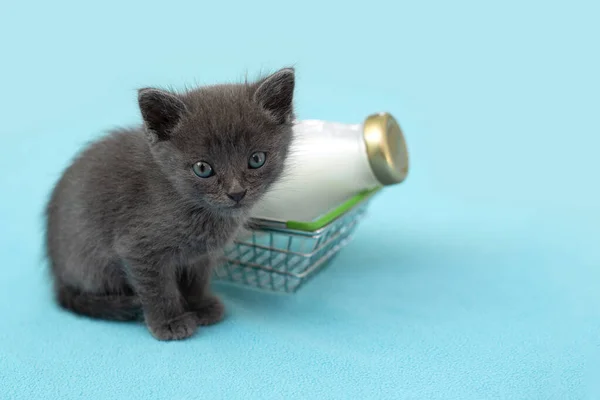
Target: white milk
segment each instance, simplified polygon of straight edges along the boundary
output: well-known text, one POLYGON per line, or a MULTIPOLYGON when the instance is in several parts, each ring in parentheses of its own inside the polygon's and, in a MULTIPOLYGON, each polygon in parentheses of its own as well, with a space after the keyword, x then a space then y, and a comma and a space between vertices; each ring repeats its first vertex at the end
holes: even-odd
POLYGON ((262 199, 252 212, 253 217, 283 221, 310 221, 329 211, 363 190, 401 182, 408 171, 408 158, 402 134, 397 124, 390 114, 377 114, 367 118, 363 124, 347 124, 313 120, 297 121, 294 127, 294 139, 283 176, 262 199))

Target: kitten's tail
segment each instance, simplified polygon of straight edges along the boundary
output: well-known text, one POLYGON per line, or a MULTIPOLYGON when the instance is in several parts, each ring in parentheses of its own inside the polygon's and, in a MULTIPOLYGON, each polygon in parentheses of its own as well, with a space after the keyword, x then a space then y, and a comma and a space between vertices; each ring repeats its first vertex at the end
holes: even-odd
POLYGON ((141 319, 143 315, 140 302, 136 295, 119 295, 114 294, 100 295, 83 292, 59 283, 56 289, 56 297, 59 304, 63 308, 79 314, 94 318, 121 321, 129 321, 141 319))

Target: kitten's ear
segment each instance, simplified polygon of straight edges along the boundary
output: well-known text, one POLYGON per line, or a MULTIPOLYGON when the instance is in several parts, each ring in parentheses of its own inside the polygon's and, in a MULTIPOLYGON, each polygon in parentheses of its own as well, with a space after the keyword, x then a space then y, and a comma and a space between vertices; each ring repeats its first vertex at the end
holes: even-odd
POLYGON ((293 120, 293 98, 295 83, 295 72, 293 68, 286 68, 280 70, 259 82, 259 85, 254 94, 254 100, 266 111, 276 119, 278 123, 285 123, 293 120))
POLYGON ((158 89, 150 88, 145 88, 138 91, 138 102, 145 125, 147 131, 150 136, 151 141, 162 141, 170 139, 172 131, 178 124, 187 109, 184 103, 175 95, 158 89))

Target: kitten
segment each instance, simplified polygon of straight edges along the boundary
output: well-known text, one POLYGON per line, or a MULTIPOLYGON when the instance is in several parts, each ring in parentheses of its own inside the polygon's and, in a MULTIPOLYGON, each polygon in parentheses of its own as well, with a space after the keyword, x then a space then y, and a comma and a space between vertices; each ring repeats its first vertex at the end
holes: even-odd
POLYGON ((280 176, 292 141, 294 70, 285 68, 257 82, 206 86, 181 94, 150 88, 138 90, 138 101, 144 123, 142 127, 115 131, 86 148, 65 171, 53 191, 46 210, 46 251, 53 277, 56 300, 65 309, 91 317, 118 320, 144 319, 151 334, 159 340, 175 340, 190 337, 199 326, 216 323, 223 318, 223 304, 209 290, 208 283, 215 260, 248 218, 249 210, 280 176))

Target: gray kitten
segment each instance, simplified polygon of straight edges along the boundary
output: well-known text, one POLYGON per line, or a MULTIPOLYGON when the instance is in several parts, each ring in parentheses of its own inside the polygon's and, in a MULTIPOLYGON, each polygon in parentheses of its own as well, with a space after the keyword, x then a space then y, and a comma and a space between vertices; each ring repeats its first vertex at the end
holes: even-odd
POLYGON ((143 127, 115 131, 86 148, 65 171, 52 193, 47 209, 46 251, 51 267, 57 301, 63 308, 91 317, 118 320, 134 320, 142 317, 153 336, 161 340, 183 339, 192 335, 198 326, 216 323, 223 318, 223 304, 209 291, 208 283, 215 260, 248 218, 248 211, 280 176, 292 139, 294 69, 283 69, 254 83, 207 86, 180 94, 149 88, 138 91, 138 102, 144 122, 143 127))

